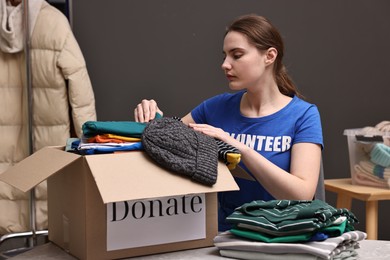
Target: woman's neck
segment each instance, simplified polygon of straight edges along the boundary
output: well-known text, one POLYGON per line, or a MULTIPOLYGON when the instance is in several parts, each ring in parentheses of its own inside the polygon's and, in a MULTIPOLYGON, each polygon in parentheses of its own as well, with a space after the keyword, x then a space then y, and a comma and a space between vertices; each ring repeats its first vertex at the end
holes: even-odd
POLYGON ((258 89, 257 91, 249 90, 242 96, 241 102, 240 106, 241 114, 247 117, 261 117, 269 115, 274 113, 278 111, 284 107, 290 102, 292 98, 284 95, 280 92, 277 86, 276 87, 265 89, 258 89))

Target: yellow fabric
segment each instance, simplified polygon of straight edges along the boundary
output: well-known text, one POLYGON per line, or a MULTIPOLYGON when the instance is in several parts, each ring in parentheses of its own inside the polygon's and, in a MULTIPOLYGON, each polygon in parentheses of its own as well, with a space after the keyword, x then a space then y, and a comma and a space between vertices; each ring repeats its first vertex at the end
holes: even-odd
POLYGON ((108 137, 106 138, 110 138, 122 140, 128 142, 137 142, 141 141, 141 138, 129 137, 123 136, 112 134, 106 134, 104 135, 108 137))
POLYGON ((227 166, 229 170, 234 170, 239 163, 241 159, 241 154, 235 153, 228 153, 226 154, 227 166))
POLYGON ((87 142, 90 143, 117 143, 134 142, 138 142, 142 140, 139 138, 122 136, 113 134, 103 134, 101 135, 97 135, 93 137, 87 139, 87 142))

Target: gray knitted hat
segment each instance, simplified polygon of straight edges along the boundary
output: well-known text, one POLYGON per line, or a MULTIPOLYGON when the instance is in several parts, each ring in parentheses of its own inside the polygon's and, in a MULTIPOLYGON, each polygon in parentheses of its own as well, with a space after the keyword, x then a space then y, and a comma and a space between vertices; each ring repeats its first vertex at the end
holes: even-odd
POLYGON ((190 177, 194 180, 204 184, 211 185, 215 184, 217 177, 218 153, 218 147, 216 142, 213 138, 193 130, 180 121, 165 116, 164 118, 156 119, 147 124, 142 134, 142 142, 144 149, 149 156, 162 166, 166 168, 190 177))

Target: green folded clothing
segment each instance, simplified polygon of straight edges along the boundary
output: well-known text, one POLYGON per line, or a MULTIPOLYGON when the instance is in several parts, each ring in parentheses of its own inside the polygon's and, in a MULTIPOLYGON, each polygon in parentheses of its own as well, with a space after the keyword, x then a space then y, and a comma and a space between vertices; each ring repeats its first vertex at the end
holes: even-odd
MULTIPOLYGON (((114 134, 122 136, 131 137, 135 137, 140 138, 147 124, 148 123, 143 123, 132 121, 86 121, 82 127, 83 135, 88 138, 101 134, 114 134)), ((156 113, 155 119, 163 117, 158 113, 156 113)))
POLYGON ((82 127, 83 135, 88 138, 101 134, 114 134, 122 136, 131 137, 136 137, 140 138, 144 129, 145 129, 146 123, 142 123, 130 121, 86 121, 82 127))

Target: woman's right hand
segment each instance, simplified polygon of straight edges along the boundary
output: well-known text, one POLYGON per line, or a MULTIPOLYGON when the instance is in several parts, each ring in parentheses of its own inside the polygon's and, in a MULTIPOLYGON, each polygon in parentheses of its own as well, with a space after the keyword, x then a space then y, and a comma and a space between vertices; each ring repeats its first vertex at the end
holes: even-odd
POLYGON ((151 99, 152 100, 143 99, 137 106, 134 111, 134 117, 136 122, 149 122, 149 121, 154 119, 156 114, 157 113, 158 113, 162 116, 163 116, 163 112, 158 108, 157 103, 155 100, 151 99))

